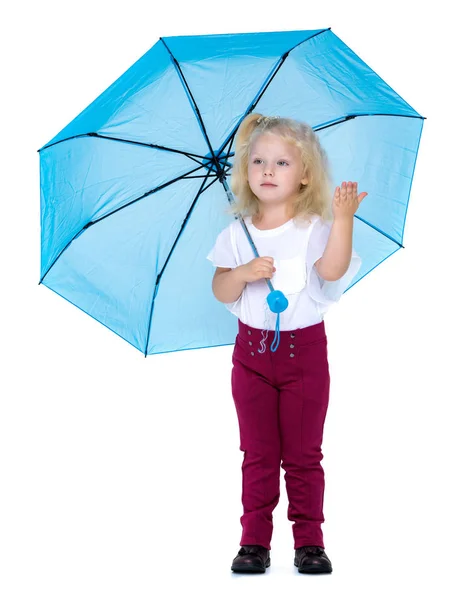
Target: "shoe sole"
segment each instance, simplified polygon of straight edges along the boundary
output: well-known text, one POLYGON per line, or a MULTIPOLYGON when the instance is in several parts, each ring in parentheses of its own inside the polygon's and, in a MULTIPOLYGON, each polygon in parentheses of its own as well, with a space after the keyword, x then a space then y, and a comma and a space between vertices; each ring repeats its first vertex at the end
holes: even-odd
POLYGON ((308 574, 318 574, 331 573, 333 569, 329 567, 325 567, 317 565, 312 565, 301 567, 299 567, 298 563, 295 559, 294 561, 294 565, 299 569, 297 570, 301 573, 308 574))
POLYGON ((245 566, 239 566, 231 567, 232 572, 245 573, 264 573, 266 570, 266 568, 270 567, 270 560, 269 558, 266 562, 265 567, 253 566, 249 565, 245 566))

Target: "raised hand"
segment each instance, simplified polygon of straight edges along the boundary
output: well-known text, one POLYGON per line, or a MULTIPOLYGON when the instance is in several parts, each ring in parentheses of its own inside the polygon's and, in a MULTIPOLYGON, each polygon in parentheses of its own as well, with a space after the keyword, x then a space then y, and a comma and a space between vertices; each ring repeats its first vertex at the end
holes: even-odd
POLYGON ((358 195, 357 186, 357 182, 343 182, 341 187, 336 187, 332 205, 333 214, 335 219, 345 217, 343 218, 353 217, 362 201, 369 193, 363 192, 358 195))

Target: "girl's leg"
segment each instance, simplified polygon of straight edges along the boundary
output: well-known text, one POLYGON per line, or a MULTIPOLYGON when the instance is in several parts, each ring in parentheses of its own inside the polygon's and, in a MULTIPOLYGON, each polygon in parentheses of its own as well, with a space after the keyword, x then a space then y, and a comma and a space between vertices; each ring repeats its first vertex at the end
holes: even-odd
MULTIPOLYGON (((264 365, 270 365, 270 357, 261 356, 248 345, 249 339, 238 337, 233 355, 232 392, 239 422, 240 438, 240 450, 244 452, 242 467, 242 493, 243 515, 240 520, 243 527, 240 545, 260 545, 270 550, 270 545, 273 529, 272 513, 279 500, 280 492, 280 441, 278 423, 278 390, 272 386, 262 373, 265 369, 264 365)), ((247 329, 243 332, 241 327, 241 335, 250 335, 246 332, 252 330, 254 340, 259 330, 247 329)))
POLYGON ((321 525, 324 521, 323 506, 325 484, 324 473, 321 463, 323 456, 321 449, 324 425, 328 406, 330 381, 327 354, 327 343, 323 323, 304 329, 296 330, 295 335, 290 341, 294 347, 280 369, 284 374, 284 382, 280 387, 279 417, 280 421, 282 467, 285 471, 285 477, 288 500, 288 519, 293 522, 294 548, 310 545, 324 546, 321 525))

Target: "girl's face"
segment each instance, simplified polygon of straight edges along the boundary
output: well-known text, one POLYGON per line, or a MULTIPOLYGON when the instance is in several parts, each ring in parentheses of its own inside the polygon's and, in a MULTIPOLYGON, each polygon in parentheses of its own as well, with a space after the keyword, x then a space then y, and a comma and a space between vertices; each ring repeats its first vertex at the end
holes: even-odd
POLYGON ((263 205, 272 205, 289 203, 298 193, 300 185, 308 183, 300 151, 293 145, 285 141, 276 134, 264 133, 257 137, 250 150, 248 168, 248 180, 250 188, 263 205))

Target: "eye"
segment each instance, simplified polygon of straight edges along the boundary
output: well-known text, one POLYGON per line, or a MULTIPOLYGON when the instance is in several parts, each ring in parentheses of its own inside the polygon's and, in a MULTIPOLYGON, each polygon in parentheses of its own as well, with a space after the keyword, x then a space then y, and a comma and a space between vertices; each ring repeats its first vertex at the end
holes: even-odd
MULTIPOLYGON (((263 162, 262 159, 257 159, 259 158, 253 160, 254 165, 255 164, 259 164, 263 162)), ((277 162, 279 163, 277 164, 283 164, 289 166, 289 163, 287 161, 281 160, 277 162)))

